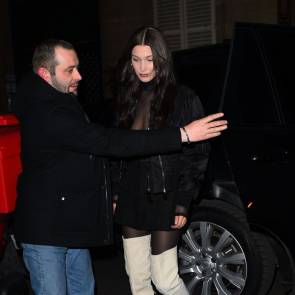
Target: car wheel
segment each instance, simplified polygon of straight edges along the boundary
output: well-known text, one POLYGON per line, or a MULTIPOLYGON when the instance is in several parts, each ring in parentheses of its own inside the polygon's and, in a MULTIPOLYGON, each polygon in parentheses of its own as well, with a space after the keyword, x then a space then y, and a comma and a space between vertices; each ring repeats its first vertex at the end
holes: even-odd
POLYGON ((261 256, 264 266, 263 276, 262 281, 260 285, 260 290, 259 295, 263 295, 265 294, 272 295, 295 294, 295 267, 293 258, 290 251, 282 241, 273 233, 264 231, 262 232, 255 232, 254 236, 257 242, 261 249, 261 256))
POLYGON ((259 294, 259 285, 262 277, 263 267, 260 257, 259 250, 250 230, 245 226, 226 212, 215 210, 211 208, 204 208, 197 211, 193 218, 187 230, 183 235, 179 247, 179 272, 187 286, 190 294, 197 295, 197 294, 208 295, 218 294, 219 295, 248 295, 259 294))

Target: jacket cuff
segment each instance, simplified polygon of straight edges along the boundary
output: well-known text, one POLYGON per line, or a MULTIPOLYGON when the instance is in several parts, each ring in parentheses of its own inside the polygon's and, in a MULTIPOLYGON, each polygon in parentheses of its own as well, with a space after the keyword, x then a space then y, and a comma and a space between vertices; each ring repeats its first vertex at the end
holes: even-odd
POLYGON ((194 190, 192 191, 184 191, 178 192, 178 197, 176 207, 179 206, 183 207, 188 211, 190 207, 192 199, 194 198, 196 193, 198 193, 194 190))

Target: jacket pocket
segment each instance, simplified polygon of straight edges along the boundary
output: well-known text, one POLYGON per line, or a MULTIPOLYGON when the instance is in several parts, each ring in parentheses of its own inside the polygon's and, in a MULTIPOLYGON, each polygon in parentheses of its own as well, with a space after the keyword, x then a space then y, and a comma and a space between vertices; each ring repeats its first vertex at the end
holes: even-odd
POLYGON ((57 197, 55 200, 55 216, 54 220, 55 228, 56 233, 62 234, 63 233, 84 233, 97 231, 98 217, 100 206, 100 201, 99 190, 90 190, 92 191, 70 192, 64 192, 58 193, 57 197))

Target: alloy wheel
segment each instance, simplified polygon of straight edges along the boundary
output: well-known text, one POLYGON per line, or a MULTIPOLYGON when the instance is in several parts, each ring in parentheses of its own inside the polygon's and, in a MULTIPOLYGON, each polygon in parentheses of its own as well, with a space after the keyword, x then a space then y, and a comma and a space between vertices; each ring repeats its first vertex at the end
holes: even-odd
POLYGON ((215 294, 222 295, 237 295, 241 293, 246 283, 247 275, 247 264, 245 252, 236 238, 226 229, 214 223, 203 221, 196 221, 191 224, 182 238, 179 250, 179 268, 180 274, 184 280, 189 290, 190 294, 211 295, 215 294))

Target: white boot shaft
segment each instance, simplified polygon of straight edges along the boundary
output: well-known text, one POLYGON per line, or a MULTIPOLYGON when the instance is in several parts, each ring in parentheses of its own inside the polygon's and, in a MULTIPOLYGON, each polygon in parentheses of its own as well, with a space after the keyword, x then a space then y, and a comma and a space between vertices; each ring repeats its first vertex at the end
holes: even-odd
POLYGON ((152 271, 152 280, 159 292, 160 292, 164 295, 190 295, 183 281, 179 276, 178 271, 177 247, 168 250, 158 255, 151 255, 151 259, 152 263, 151 267, 152 271))
POLYGON ((155 295, 151 283, 151 249, 150 242, 151 238, 150 234, 145 236, 125 239, 123 237, 123 243, 125 263, 125 268, 128 275, 131 289, 133 295, 155 295))

